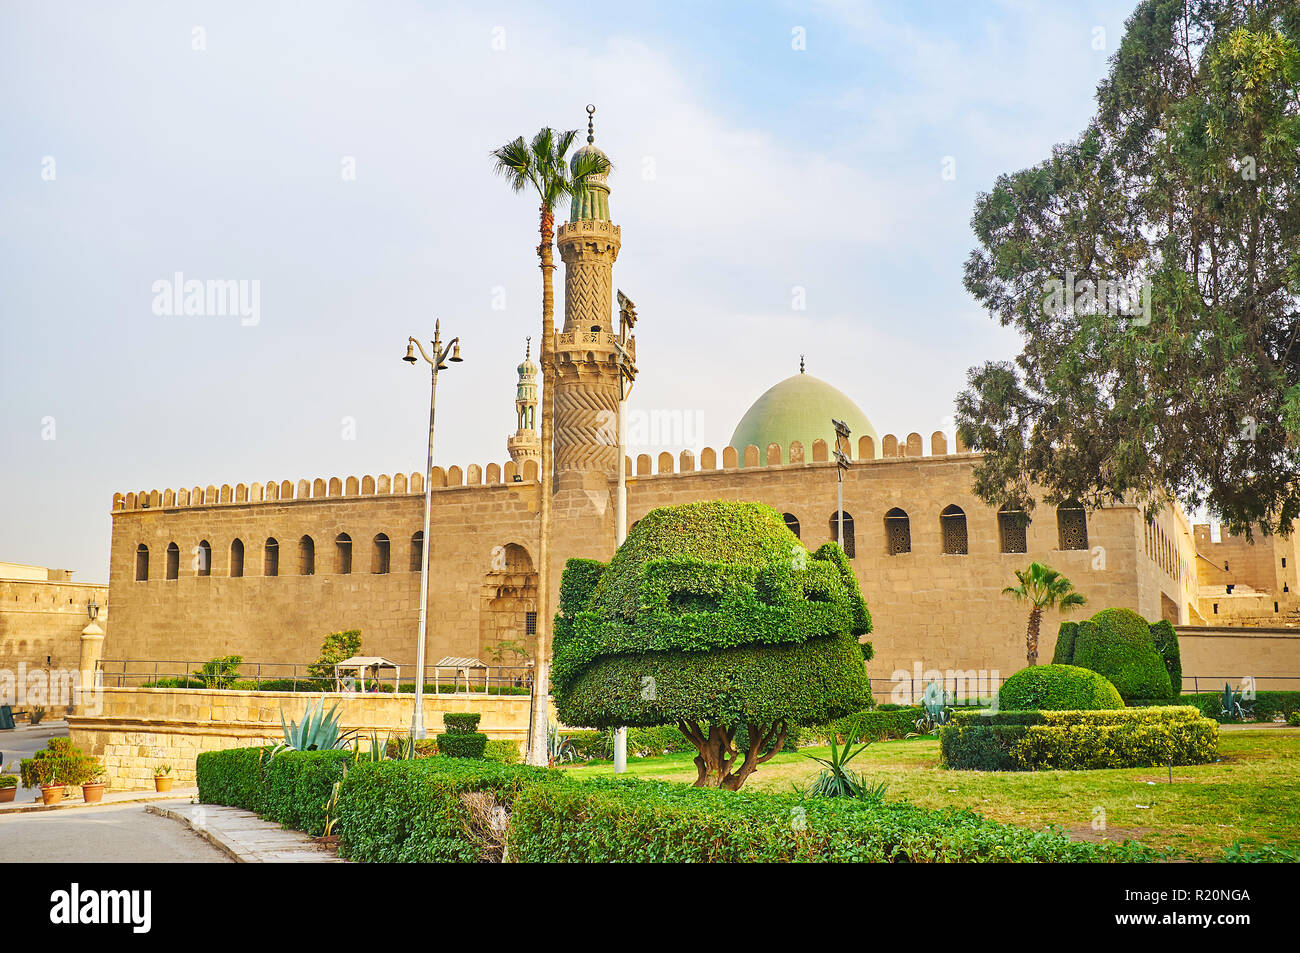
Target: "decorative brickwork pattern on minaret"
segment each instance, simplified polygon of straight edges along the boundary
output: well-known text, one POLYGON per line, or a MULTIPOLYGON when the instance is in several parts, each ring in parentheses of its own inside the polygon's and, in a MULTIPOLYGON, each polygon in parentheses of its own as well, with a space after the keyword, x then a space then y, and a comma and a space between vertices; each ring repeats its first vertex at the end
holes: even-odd
MULTIPOLYGON (((584 193, 574 198, 571 221, 557 229, 557 241, 565 269, 565 314, 562 332, 556 336, 556 418, 555 439, 557 490, 582 489, 607 493, 610 479, 617 471, 617 410, 619 390, 618 358, 612 324, 614 291, 612 270, 621 246, 621 229, 609 220, 607 175, 594 176, 584 193)), ((573 156, 575 164, 582 155, 602 154, 594 145, 594 132, 589 128, 588 143, 573 156)))

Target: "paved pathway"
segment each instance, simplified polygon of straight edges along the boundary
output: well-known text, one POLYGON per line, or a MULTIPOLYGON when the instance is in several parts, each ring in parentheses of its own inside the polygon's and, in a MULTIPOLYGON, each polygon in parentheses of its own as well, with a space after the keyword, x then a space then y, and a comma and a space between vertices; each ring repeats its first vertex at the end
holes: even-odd
POLYGON ((45 862, 86 863, 109 862, 146 863, 224 863, 232 860, 227 854, 188 829, 166 818, 147 813, 141 803, 102 806, 92 805, 76 809, 10 813, 0 817, 0 862, 45 862))
POLYGON ((177 821, 223 850, 237 862, 258 863, 344 863, 333 851, 319 845, 308 835, 298 831, 282 829, 278 824, 260 819, 250 812, 230 807, 178 802, 158 802, 146 806, 145 810, 177 821))

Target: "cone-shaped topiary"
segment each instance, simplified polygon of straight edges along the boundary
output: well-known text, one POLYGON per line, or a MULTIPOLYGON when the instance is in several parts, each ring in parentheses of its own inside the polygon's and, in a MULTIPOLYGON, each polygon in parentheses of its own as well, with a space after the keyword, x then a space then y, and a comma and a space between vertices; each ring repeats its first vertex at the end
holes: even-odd
POLYGON ((1010 676, 1002 686, 998 695, 999 708, 1004 711, 1037 710, 1088 710, 1119 709, 1124 707, 1123 700, 1113 684, 1100 673, 1073 665, 1052 664, 1028 667, 1010 676))
POLYGON ((855 637, 870 632, 871 621, 848 561, 835 543, 810 554, 774 509, 759 503, 711 501, 653 510, 639 521, 607 566, 591 560, 569 560, 561 585, 560 614, 556 617, 552 688, 558 714, 565 723, 596 728, 677 724, 697 748, 698 785, 735 789, 782 744, 790 725, 821 723, 863 709, 870 701, 864 661, 871 649, 855 637), (749 745, 742 752, 734 744, 737 730, 744 725, 749 745))

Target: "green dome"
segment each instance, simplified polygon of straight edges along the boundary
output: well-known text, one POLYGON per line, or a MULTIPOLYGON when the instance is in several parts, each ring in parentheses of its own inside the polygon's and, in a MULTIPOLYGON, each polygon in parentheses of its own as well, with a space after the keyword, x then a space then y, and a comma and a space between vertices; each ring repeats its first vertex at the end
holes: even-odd
POLYGON ((851 431, 852 455, 856 458, 859 439, 865 435, 872 437, 874 445, 879 448, 879 436, 863 411, 848 397, 832 385, 802 372, 773 386, 758 398, 742 418, 731 437, 730 445, 739 451, 742 465, 745 447, 752 444, 759 448, 761 460, 766 461, 766 448, 771 442, 780 445, 783 463, 788 461, 790 443, 797 440, 803 444, 806 460, 811 460, 813 443, 818 438, 825 440, 830 451, 835 447, 835 433, 832 420, 839 420, 847 424, 851 431))

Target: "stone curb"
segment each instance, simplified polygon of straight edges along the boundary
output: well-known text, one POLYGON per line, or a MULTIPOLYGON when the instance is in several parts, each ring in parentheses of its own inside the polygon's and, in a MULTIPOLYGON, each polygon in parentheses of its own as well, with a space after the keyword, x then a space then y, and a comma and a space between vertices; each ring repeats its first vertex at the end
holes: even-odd
POLYGON ((317 846, 309 836, 297 831, 287 830, 271 822, 263 821, 251 812, 230 808, 190 804, 170 806, 155 803, 146 805, 145 812, 177 821, 224 853, 237 863, 347 863, 343 859, 317 846), (238 832, 222 829, 219 822, 222 816, 236 817, 239 823, 255 825, 252 840, 257 842, 256 846, 240 842, 240 832, 248 839, 249 831, 238 832), (193 817, 194 810, 204 810, 213 812, 218 823, 201 823, 193 817))
MULTIPOLYGON (((0 806, 0 818, 12 814, 73 809, 92 809, 110 807, 118 805, 172 800, 191 799, 197 796, 197 788, 183 788, 164 793, 154 792, 119 792, 128 796, 115 798, 108 791, 102 801, 89 804, 84 801, 63 801, 57 804, 45 805, 39 801, 30 803, 16 802, 0 806)), ((22 788, 19 792, 28 794, 32 789, 22 788)))

